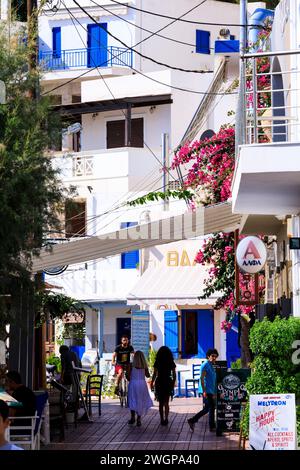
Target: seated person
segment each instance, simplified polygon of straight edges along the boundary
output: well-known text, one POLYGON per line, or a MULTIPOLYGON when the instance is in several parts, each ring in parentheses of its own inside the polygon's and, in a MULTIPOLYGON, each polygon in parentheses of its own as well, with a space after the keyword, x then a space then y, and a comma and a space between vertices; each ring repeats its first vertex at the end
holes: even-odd
MULTIPOLYGON (((15 371, 9 371, 6 375, 8 391, 14 398, 22 404, 22 406, 15 408, 10 408, 10 415, 18 417, 27 416, 34 416, 36 411, 36 397, 31 389, 22 384, 22 380, 19 372, 15 371)), ((30 426, 32 421, 24 419, 25 420, 17 420, 14 424, 12 421, 12 427, 15 423, 16 426, 30 426)), ((30 433, 29 429, 27 433, 30 433)))
POLYGON ((10 443, 6 441, 5 436, 5 432, 9 425, 9 408, 7 404, 7 403, 2 400, 0 400, 0 451, 3 450, 23 450, 22 448, 10 443))

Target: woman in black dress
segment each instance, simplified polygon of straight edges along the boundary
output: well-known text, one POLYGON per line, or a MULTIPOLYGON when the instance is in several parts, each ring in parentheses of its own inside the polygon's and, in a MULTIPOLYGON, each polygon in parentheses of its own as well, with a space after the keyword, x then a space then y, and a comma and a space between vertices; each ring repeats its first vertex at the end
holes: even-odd
POLYGON ((162 425, 168 425, 169 406, 169 402, 171 396, 172 398, 174 393, 174 388, 176 377, 176 367, 171 350, 167 346, 163 346, 158 350, 154 366, 154 370, 151 382, 151 388, 155 390, 155 397, 159 404, 159 411, 162 425))

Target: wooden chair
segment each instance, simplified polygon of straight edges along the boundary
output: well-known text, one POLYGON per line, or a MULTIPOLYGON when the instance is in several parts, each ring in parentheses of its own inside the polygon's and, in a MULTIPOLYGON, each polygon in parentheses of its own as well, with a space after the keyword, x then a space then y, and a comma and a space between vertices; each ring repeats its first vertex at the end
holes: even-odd
POLYGON ((94 375, 89 375, 87 379, 86 392, 86 402, 89 412, 89 416, 93 415, 92 414, 92 396, 98 396, 98 416, 101 416, 101 400, 103 381, 103 375, 96 374, 94 375))

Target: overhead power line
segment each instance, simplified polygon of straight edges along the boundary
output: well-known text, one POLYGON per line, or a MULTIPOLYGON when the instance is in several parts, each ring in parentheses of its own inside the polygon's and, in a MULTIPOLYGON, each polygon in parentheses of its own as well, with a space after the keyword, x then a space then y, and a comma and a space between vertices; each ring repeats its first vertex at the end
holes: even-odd
POLYGON ((145 13, 151 15, 168 19, 172 19, 174 20, 192 24, 204 25, 221 26, 229 26, 244 27, 248 25, 246 25, 233 23, 226 23, 204 22, 179 18, 171 17, 173 16, 166 15, 151 11, 143 9, 141 9, 132 5, 126 4, 115 0, 111 0, 112 2, 121 6, 125 7, 145 13))
POLYGON ((211 73, 215 72, 212 70, 194 70, 177 67, 158 61, 153 58, 146 55, 140 52, 129 46, 119 38, 117 37, 105 28, 84 8, 75 0, 73 0, 76 5, 96 24, 110 36, 124 46, 125 48, 134 52, 141 57, 163 67, 187 73, 195 73, 200 74, 211 73))
MULTIPOLYGON (((101 8, 107 12, 111 15, 116 17, 140 30, 150 33, 152 38, 152 36, 156 36, 172 42, 188 46, 194 47, 197 45, 194 43, 190 43, 162 35, 157 32, 152 31, 145 28, 135 23, 130 21, 123 17, 115 13, 102 5, 100 5, 96 2, 93 0, 91 0, 92 3, 101 8)), ((204 0, 198 5, 196 6, 200 6, 208 0, 204 0)), ((167 25, 163 28, 161 29, 164 29, 174 23, 172 22, 167 25)), ((177 21, 181 18, 177 19, 175 20, 177 21)))

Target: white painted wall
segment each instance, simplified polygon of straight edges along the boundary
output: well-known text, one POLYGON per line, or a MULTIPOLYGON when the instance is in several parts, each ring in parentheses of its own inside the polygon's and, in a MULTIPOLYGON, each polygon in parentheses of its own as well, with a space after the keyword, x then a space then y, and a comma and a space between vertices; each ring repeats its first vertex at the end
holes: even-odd
POLYGON ((108 307, 103 309, 104 313, 103 330, 104 333, 103 338, 105 349, 104 347, 104 352, 111 353, 114 351, 116 346, 117 346, 116 342, 117 322, 117 318, 127 318, 130 316, 126 312, 128 311, 128 307, 118 307, 114 308, 112 307, 108 307))
POLYGON ((85 307, 86 314, 85 316, 86 320, 85 321, 86 329, 85 344, 85 348, 86 350, 91 349, 96 347, 96 342, 98 338, 97 330, 98 320, 98 312, 94 309, 87 307, 85 307))

